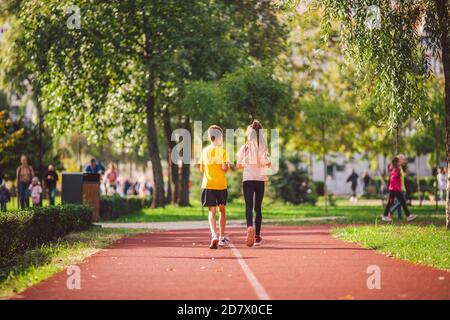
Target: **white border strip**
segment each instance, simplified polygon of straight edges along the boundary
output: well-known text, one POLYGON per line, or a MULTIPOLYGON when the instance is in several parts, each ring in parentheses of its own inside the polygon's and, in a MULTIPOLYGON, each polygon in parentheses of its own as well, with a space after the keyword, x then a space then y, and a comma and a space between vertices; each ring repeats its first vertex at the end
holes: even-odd
POLYGON ((244 260, 241 254, 237 248, 230 241, 230 247, 238 262, 240 266, 247 278, 254 290, 259 300, 270 300, 270 298, 268 294, 264 288, 258 280, 247 264, 244 260))

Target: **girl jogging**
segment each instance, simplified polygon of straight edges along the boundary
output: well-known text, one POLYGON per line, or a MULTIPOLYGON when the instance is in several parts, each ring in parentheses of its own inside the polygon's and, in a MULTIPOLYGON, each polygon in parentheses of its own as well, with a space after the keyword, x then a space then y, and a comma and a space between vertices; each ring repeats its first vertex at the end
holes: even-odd
POLYGON ((394 199, 397 199, 399 201, 405 212, 407 221, 411 221, 415 219, 417 215, 411 215, 407 207, 405 198, 402 192, 402 172, 400 168, 400 161, 399 157, 395 157, 392 161, 392 165, 390 173, 389 188, 389 197, 388 202, 385 208, 384 214, 381 221, 392 222, 392 215, 389 215, 390 208, 394 202, 394 199))
POLYGON ((258 246, 262 244, 261 230, 262 216, 262 203, 264 195, 265 183, 267 177, 264 173, 265 168, 271 167, 268 151, 267 142, 262 133, 262 127, 259 121, 255 120, 247 129, 247 143, 239 149, 237 156, 237 168, 243 168, 243 190, 246 207, 247 235, 246 244, 250 247, 254 245, 258 246), (253 227, 253 209, 256 214, 254 223, 255 227, 253 227))

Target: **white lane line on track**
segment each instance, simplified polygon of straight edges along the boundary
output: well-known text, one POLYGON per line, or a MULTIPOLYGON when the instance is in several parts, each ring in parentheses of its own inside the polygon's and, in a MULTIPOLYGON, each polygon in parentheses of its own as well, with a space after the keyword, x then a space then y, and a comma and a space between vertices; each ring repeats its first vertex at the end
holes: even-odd
POLYGON ((268 294, 264 288, 258 280, 245 261, 242 256, 238 249, 234 246, 234 244, 230 242, 230 247, 238 262, 240 266, 247 278, 254 290, 259 300, 270 300, 270 298, 268 294))

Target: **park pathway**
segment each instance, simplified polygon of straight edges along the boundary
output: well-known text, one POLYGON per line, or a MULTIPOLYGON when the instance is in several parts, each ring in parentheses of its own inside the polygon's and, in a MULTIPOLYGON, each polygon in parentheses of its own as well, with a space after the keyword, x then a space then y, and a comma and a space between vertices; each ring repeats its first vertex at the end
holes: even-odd
POLYGON ((120 240, 110 248, 98 252, 81 264, 81 290, 69 290, 66 285, 67 274, 62 272, 30 288, 15 299, 446 299, 450 300, 450 272, 443 271, 398 260, 333 238, 330 234, 330 226, 313 225, 297 227, 264 227, 265 244, 257 249, 244 247, 244 228, 229 228, 229 234, 234 246, 228 249, 208 250, 208 229, 176 230, 146 233, 120 240), (367 289, 368 266, 378 266, 381 271, 381 289, 367 289))

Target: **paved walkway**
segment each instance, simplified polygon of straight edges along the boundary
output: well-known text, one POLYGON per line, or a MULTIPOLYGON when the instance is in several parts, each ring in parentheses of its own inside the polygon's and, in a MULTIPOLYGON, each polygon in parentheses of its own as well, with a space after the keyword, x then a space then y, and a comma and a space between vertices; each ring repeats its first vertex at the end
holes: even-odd
MULTIPOLYGON (((204 219, 200 221, 187 221, 165 222, 137 222, 133 223, 127 222, 105 222, 93 223, 96 225, 106 228, 119 228, 142 229, 150 229, 173 230, 187 230, 209 228, 208 221, 204 219)), ((291 219, 284 219, 280 220, 274 219, 265 219, 265 224, 275 224, 279 222, 285 223, 290 221, 301 222, 315 222, 320 223, 333 221, 338 222, 346 217, 332 216, 327 217, 314 217, 291 219)), ((227 228, 246 227, 246 220, 227 220, 227 228)))
POLYGON ((247 248, 244 244, 244 228, 230 228, 229 233, 234 245, 230 248, 215 250, 208 249, 208 229, 186 230, 175 230, 142 234, 120 240, 110 248, 96 253, 81 264, 81 290, 67 290, 67 274, 62 272, 43 282, 32 287, 16 298, 21 299, 446 299, 450 299, 450 273, 398 260, 333 238, 329 233, 330 226, 311 225, 299 227, 264 227, 265 245, 258 248, 247 248), (367 289, 368 266, 378 266, 381 271, 381 289, 367 289))

